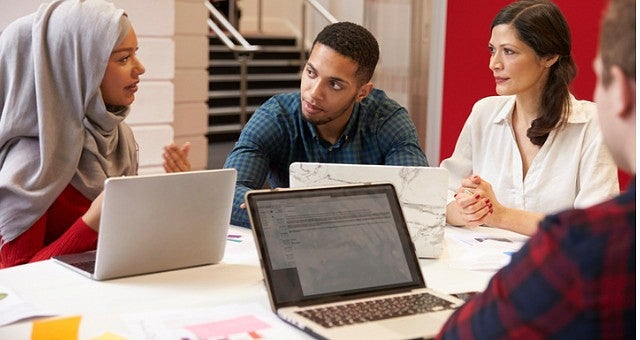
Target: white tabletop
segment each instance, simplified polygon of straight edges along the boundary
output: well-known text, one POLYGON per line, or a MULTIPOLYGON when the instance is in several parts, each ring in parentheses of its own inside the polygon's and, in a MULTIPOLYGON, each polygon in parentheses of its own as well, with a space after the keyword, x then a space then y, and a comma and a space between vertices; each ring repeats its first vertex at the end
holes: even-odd
MULTIPOLYGON (((126 313, 191 308, 200 308, 239 303, 257 303, 266 309, 270 308, 251 231, 243 228, 231 227, 230 233, 241 235, 240 242, 228 241, 224 259, 220 264, 98 282, 80 275, 50 260, 0 270, 0 287, 11 289, 27 302, 42 308, 50 310, 58 316, 82 315, 79 339, 95 338, 107 333, 125 336, 131 333, 121 316, 126 313)), ((470 270, 460 267, 456 259, 466 251, 464 243, 446 236, 445 251, 439 259, 420 259, 423 274, 429 287, 447 293, 455 293, 483 290, 495 270, 470 270)), ((30 339, 32 320, 25 320, 0 328, 0 339, 30 339)), ((298 332, 301 339, 307 338, 304 333, 298 332)))

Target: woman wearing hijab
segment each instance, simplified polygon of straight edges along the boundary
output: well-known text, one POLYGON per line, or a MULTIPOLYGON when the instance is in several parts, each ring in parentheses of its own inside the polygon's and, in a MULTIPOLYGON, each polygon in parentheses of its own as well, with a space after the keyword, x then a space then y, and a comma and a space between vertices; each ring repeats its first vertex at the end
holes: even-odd
POLYGON ((131 129, 124 121, 134 100, 138 82, 145 69, 136 56, 137 42, 136 34, 124 11, 103 0, 57 0, 40 6, 36 12, 18 19, 9 25, 0 37, 0 268, 47 259, 55 255, 92 250, 96 248, 103 182, 109 177, 137 175, 137 146, 131 129))

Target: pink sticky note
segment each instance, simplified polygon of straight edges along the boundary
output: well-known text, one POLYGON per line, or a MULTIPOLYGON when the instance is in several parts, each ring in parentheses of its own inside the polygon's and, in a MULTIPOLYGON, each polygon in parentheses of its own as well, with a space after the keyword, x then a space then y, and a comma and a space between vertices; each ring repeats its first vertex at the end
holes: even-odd
POLYGON ((242 316, 230 319, 207 323, 188 326, 186 328, 200 338, 225 337, 232 335, 239 334, 250 333, 262 329, 270 328, 270 325, 253 316, 247 315, 249 316, 242 316))

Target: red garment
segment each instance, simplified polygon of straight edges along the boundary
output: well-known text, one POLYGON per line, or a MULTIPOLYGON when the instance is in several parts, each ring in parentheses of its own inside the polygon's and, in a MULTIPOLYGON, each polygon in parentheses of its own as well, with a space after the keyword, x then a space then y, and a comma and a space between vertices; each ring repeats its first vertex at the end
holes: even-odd
POLYGON ((626 192, 613 199, 583 210, 568 210, 545 218, 541 223, 538 231, 512 258, 510 264, 498 271, 484 292, 475 296, 454 313, 443 327, 436 339, 636 339, 636 179, 634 176, 626 192))
POLYGON ((78 192, 72 185, 68 185, 40 219, 35 222, 29 229, 12 241, 3 245, 0 251, 0 268, 5 268, 26 263, 45 260, 57 255, 82 252, 96 249, 98 233, 85 224, 81 217, 90 207, 91 201, 78 192))

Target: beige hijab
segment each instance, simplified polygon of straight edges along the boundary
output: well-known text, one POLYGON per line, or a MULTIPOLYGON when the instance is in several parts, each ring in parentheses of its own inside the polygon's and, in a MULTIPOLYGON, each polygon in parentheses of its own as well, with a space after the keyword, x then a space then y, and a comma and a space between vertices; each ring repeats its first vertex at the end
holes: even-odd
POLYGON ((103 0, 57 0, 40 6, 37 12, 18 19, 9 25, 0 36, 0 245, 12 241, 31 226, 45 212, 66 186, 70 183, 91 201, 102 191, 104 180, 109 177, 135 174, 137 166, 136 144, 131 130, 123 121, 128 113, 128 107, 116 113, 107 111, 99 88, 112 50, 122 42, 130 26, 124 11, 103 0))

